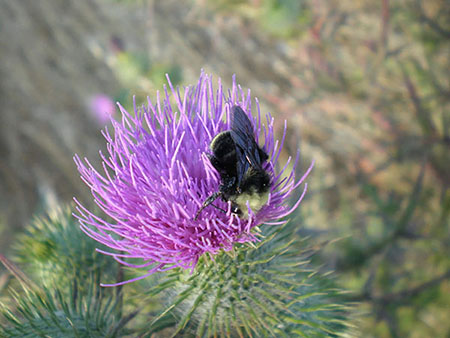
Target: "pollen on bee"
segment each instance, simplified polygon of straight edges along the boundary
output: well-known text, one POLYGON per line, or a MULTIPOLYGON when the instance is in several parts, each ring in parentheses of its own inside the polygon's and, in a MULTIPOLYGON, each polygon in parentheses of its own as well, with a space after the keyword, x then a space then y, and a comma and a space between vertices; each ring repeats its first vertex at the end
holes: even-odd
POLYGON ((251 210, 256 213, 268 202, 269 192, 263 193, 256 193, 254 189, 251 193, 245 193, 238 195, 234 201, 238 206, 242 213, 241 218, 246 219, 248 218, 247 200, 251 210))

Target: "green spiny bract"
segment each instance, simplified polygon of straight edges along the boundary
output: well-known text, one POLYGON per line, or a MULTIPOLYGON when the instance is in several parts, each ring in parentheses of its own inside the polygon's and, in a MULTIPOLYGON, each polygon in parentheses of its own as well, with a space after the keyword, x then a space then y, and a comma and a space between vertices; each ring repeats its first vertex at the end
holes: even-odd
POLYGON ((27 274, 37 282, 41 281, 47 283, 53 282, 57 285, 63 285, 69 282, 75 276, 81 280, 92 274, 102 274, 102 278, 117 274, 117 265, 113 259, 97 252, 95 248, 104 248, 102 245, 87 237, 81 230, 77 221, 72 215, 70 207, 65 207, 58 207, 49 212, 45 217, 36 217, 25 229, 24 233, 18 237, 18 241, 14 248, 15 255, 14 259, 24 270, 27 274))
POLYGON ((311 252, 306 246, 305 241, 300 241, 295 234, 295 228, 288 224, 281 228, 267 226, 264 238, 255 248, 244 245, 236 245, 232 252, 223 252, 215 256, 213 263, 206 257, 202 257, 193 273, 177 271, 169 272, 152 287, 148 293, 151 297, 158 294, 165 303, 165 309, 153 320, 149 334, 164 329, 174 323, 172 335, 178 335, 204 337, 217 336, 282 336, 291 337, 295 335, 308 337, 325 336, 338 336, 346 333, 348 324, 345 319, 349 308, 339 303, 340 291, 333 286, 330 279, 313 271, 307 259, 311 252))
POLYGON ((34 282, 29 285, 22 284, 24 291, 11 291, 13 299, 0 303, 2 318, 0 326, 0 337, 112 337, 117 335, 128 320, 121 322, 122 300, 121 289, 106 289, 99 286, 101 278, 118 273, 117 265, 114 260, 97 253, 94 249, 100 245, 82 233, 77 222, 73 218, 68 207, 54 209, 45 217, 38 217, 25 229, 25 233, 21 235, 15 248, 15 260, 24 270, 25 276, 34 282))
POLYGON ((0 324, 0 337, 50 337, 54 338, 75 337, 116 337, 123 329, 123 323, 120 322, 119 311, 121 301, 120 297, 98 286, 98 280, 89 279, 85 281, 87 288, 81 286, 75 282, 67 291, 54 286, 50 288, 44 287, 39 290, 27 291, 23 293, 11 292, 16 305, 14 310, 6 308, 5 304, 0 304, 4 324, 0 324))

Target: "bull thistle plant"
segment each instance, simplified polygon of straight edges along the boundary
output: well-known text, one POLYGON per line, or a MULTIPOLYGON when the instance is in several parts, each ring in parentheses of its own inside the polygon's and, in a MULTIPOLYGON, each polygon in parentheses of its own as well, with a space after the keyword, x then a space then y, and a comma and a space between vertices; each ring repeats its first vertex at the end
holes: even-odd
POLYGON ((317 337, 350 336, 349 308, 330 276, 321 272, 308 260, 318 248, 296 234, 300 224, 289 219, 306 194, 306 179, 313 165, 297 178, 299 154, 281 164, 279 160, 286 133, 286 125, 280 139, 275 136, 273 119, 269 114, 263 118, 257 99, 253 112, 250 91, 244 91, 233 78, 232 88, 225 90, 219 82, 215 90, 211 76, 202 73, 197 84, 182 90, 173 87, 169 79, 162 95, 140 107, 135 104, 133 114, 120 105, 121 120, 110 119, 114 131, 104 130, 108 154, 99 153, 103 164, 101 171, 76 154, 75 161, 83 181, 91 190, 96 208, 87 207, 76 199, 74 208, 64 207, 32 222, 18 241, 13 261, 2 257, 3 262, 17 278, 23 287, 11 290, 11 297, 2 297, 1 337, 168 337, 172 336, 191 337, 317 337), (222 177, 212 165, 209 157, 211 140, 219 133, 231 129, 230 112, 234 105, 240 106, 252 123, 255 140, 268 155, 268 160, 261 164, 270 177, 270 187, 266 204, 255 211, 248 202, 246 217, 241 217, 232 210, 232 201, 220 198, 195 217, 206 198, 219 189, 222 177))

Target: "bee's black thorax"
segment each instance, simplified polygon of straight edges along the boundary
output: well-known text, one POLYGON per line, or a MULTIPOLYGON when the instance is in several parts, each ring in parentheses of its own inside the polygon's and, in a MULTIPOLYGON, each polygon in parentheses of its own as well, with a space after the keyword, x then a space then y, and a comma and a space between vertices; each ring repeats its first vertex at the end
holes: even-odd
POLYGON ((216 135, 212 141, 211 140, 210 148, 213 154, 209 156, 211 163, 214 167, 219 173, 222 179, 229 177, 236 177, 236 162, 237 160, 236 155, 235 144, 231 136, 229 131, 225 131, 216 135))

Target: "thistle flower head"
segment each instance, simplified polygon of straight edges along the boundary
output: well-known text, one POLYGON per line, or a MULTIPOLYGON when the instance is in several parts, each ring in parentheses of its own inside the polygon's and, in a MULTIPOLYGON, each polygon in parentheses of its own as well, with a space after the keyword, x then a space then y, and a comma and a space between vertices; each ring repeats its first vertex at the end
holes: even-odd
POLYGON ((130 114, 119 104, 122 115, 121 121, 111 120, 115 132, 112 136, 107 129, 103 132, 107 142, 108 155, 100 153, 104 168, 100 173, 88 161, 75 156, 75 161, 82 178, 91 190, 97 205, 109 217, 108 221, 98 217, 77 202, 77 217, 84 233, 117 252, 102 252, 112 256, 122 264, 133 267, 148 267, 148 273, 134 280, 145 277, 156 271, 178 267, 193 268, 204 253, 215 254, 221 249, 230 250, 235 242, 250 242, 258 239, 251 230, 261 224, 275 225, 283 223, 282 218, 289 214, 297 207, 304 195, 307 185, 293 206, 288 206, 287 201, 309 172, 311 167, 302 178, 296 181, 295 170, 298 160, 298 154, 290 174, 286 173, 291 157, 280 171, 276 169, 286 132, 286 125, 280 142, 274 138, 274 119, 269 115, 262 121, 259 105, 256 99, 256 117, 252 116, 250 91, 245 93, 233 78, 232 88, 225 92, 219 79, 217 89, 213 89, 212 77, 202 73, 196 86, 185 88, 183 92, 173 87, 168 77, 169 88, 165 88, 161 96, 158 92, 155 103, 148 99, 148 104, 141 107, 134 106, 135 114, 130 114), (208 159, 209 145, 215 135, 230 128, 230 110, 233 105, 238 105, 246 112, 253 124, 256 140, 270 156, 264 167, 271 177, 271 187, 267 204, 255 213, 248 209, 248 219, 242 219, 231 212, 231 202, 218 200, 214 203, 228 213, 223 212, 211 206, 204 209, 196 220, 196 213, 206 198, 219 189, 220 177, 208 159), (136 258, 141 260, 140 264, 133 264, 126 258, 136 258), (264 134, 264 142, 258 139, 264 134))
POLYGON ((89 104, 89 108, 92 114, 99 124, 103 126, 107 123, 114 114, 115 110, 115 106, 113 101, 108 95, 104 94, 95 94, 90 100, 89 104))

